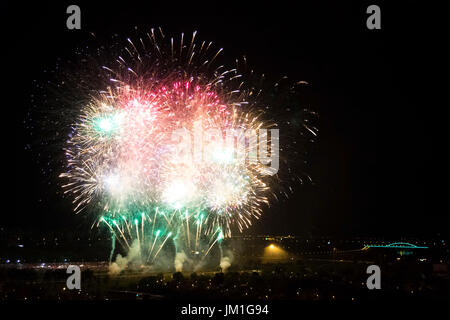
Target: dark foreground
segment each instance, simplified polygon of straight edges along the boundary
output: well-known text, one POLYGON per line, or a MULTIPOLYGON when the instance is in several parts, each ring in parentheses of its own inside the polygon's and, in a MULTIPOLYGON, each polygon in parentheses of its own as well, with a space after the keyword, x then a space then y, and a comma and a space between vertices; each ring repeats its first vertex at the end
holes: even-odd
POLYGON ((227 272, 151 273, 143 269, 125 270, 117 275, 109 275, 107 263, 85 263, 81 265, 81 289, 69 289, 66 282, 69 275, 65 272, 68 264, 0 266, 0 299, 4 301, 56 301, 65 300, 69 301, 148 300, 199 300, 218 301, 229 299, 243 301, 311 301, 315 300, 326 301, 346 301, 351 302, 395 299, 420 300, 450 300, 450 277, 445 273, 434 270, 432 265, 419 261, 396 261, 379 265, 382 271, 381 290, 369 290, 366 283, 368 276, 365 262, 327 259, 305 259, 291 262, 261 264, 259 269, 251 270, 234 270, 230 268, 227 272))

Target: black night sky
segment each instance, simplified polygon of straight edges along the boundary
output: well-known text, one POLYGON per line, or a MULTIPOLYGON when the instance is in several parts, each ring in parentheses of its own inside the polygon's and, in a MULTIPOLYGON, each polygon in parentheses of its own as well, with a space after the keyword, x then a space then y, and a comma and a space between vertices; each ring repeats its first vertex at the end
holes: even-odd
POLYGON ((41 77, 43 70, 52 66, 57 58, 66 58, 76 46, 81 46, 89 31, 105 37, 116 32, 125 34, 136 26, 142 29, 161 26, 165 32, 175 35, 198 30, 198 38, 215 41, 232 58, 245 55, 253 69, 276 78, 286 75, 291 79, 308 81, 310 85, 310 105, 321 115, 318 124, 321 136, 311 150, 309 172, 315 184, 296 188, 296 192, 290 199, 274 204, 248 233, 336 235, 348 237, 359 236, 421 236, 448 233, 448 213, 437 209, 432 195, 429 160, 431 152, 431 125, 425 120, 426 106, 420 105, 416 96, 421 90, 420 66, 428 51, 422 43, 423 31, 405 22, 417 13, 410 8, 379 3, 382 11, 382 30, 366 29, 366 8, 369 3, 344 1, 312 4, 287 5, 264 3, 243 7, 243 3, 211 2, 207 5, 180 6, 167 2, 144 1, 140 2, 126 1, 115 4, 106 1, 96 4, 73 1, 55 1, 55 4, 45 3, 28 5, 2 4, 2 20, 6 27, 2 41, 2 78, 7 80, 2 87, 3 124, 2 129, 2 209, 0 227, 21 230, 47 230, 88 229, 83 217, 72 215, 70 201, 63 201, 50 190, 54 190, 42 176, 36 159, 39 149, 26 150, 25 145, 31 141, 23 123, 28 109, 33 80, 41 77), (67 30, 65 9, 73 2, 80 6, 82 13, 82 31, 67 30))

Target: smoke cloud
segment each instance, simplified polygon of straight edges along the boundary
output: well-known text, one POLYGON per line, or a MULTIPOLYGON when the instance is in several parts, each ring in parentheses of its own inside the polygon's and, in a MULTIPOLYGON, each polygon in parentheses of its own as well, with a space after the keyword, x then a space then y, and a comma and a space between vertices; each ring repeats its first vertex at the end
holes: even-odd
POLYGON ((180 272, 182 271, 184 262, 187 260, 187 257, 183 250, 182 252, 177 252, 175 257, 174 264, 176 272, 180 272))
POLYGON ((126 269, 132 265, 141 264, 140 245, 139 241, 135 240, 132 244, 129 251, 128 252, 127 256, 123 257, 122 256, 121 254, 117 254, 116 261, 109 265, 109 273, 113 275, 117 274, 126 269))
POLYGON ((231 252, 226 252, 227 256, 225 256, 221 257, 220 266, 222 270, 222 272, 226 272, 229 267, 230 267, 233 260, 233 256, 231 252))

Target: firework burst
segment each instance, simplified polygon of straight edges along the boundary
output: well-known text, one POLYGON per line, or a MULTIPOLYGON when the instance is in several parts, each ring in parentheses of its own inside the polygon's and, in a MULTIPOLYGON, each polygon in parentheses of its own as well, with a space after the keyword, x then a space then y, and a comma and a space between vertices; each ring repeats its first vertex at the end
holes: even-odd
POLYGON ((262 208, 274 194, 270 187, 276 183, 278 166, 278 133, 275 129, 268 137, 267 129, 277 128, 276 124, 265 120, 264 106, 257 104, 262 89, 247 85, 238 67, 229 70, 214 62, 223 50, 213 50, 212 43, 195 41, 196 31, 188 42, 183 35, 177 40, 151 30, 146 36, 127 40, 122 52, 113 58, 102 62, 101 68, 96 69, 96 87, 80 100, 86 101, 79 108, 65 146, 66 170, 59 176, 65 180, 63 187, 66 194, 72 194, 75 212, 92 211, 97 213, 97 225, 106 225, 116 240, 126 249, 137 243, 142 263, 153 264, 166 244, 172 240, 177 252, 197 255, 200 260, 235 229, 241 232, 262 215, 262 208))

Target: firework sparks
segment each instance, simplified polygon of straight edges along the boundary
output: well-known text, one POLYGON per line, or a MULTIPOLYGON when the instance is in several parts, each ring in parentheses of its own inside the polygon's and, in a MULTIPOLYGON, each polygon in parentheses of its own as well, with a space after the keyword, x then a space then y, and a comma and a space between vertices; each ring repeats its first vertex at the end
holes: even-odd
POLYGON ((134 42, 129 38, 122 55, 116 57, 115 62, 102 68, 105 84, 89 95, 89 102, 82 106, 65 147, 67 170, 59 176, 65 180, 64 191, 73 195, 74 211, 79 212, 91 207, 102 213, 98 225, 104 223, 123 247, 128 249, 135 240, 139 243, 142 261, 153 264, 167 242, 172 239, 178 252, 201 252, 205 256, 236 228, 241 232, 261 216, 263 204, 268 204, 273 174, 268 174, 268 161, 258 161, 270 148, 271 156, 276 155, 278 145, 277 136, 272 134, 272 142, 267 144, 265 129, 272 126, 262 120, 260 112, 254 112, 255 99, 259 94, 254 88, 247 89, 237 69, 225 70, 223 66, 214 67, 214 61, 223 49, 213 51, 210 43, 195 43, 195 31, 189 45, 183 35, 178 48, 173 39, 167 41, 161 32, 161 41, 152 29, 145 39, 134 42))

